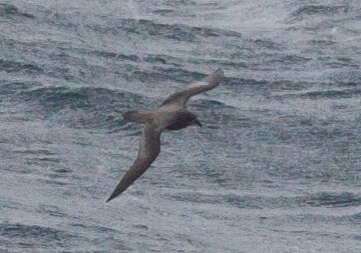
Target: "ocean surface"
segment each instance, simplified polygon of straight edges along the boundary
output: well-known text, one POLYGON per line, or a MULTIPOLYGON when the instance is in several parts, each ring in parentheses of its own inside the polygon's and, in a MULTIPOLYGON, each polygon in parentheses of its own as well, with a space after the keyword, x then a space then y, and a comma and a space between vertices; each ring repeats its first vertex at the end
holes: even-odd
POLYGON ((0 252, 56 252, 83 253, 87 252, 250 253, 262 252, 285 253, 304 252, 361 253, 361 2, 357 0, 226 0, 128 0, 61 0, 1 0, 0 5, 0 252), (121 114, 128 110, 153 108, 171 93, 186 87, 190 82, 198 80, 220 67, 226 74, 219 87, 191 99, 189 106, 203 124, 203 128, 187 129, 162 135, 162 152, 147 172, 119 197, 106 204, 105 201, 136 157, 141 126, 124 121, 121 114))

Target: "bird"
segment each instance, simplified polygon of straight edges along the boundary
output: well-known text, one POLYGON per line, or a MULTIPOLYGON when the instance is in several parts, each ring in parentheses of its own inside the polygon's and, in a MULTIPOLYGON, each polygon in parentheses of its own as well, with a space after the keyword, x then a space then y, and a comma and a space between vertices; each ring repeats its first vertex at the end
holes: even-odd
POLYGON ((123 177, 110 196, 106 201, 106 203, 117 197, 138 179, 149 167, 159 154, 161 145, 160 140, 161 133, 165 130, 168 131, 175 131, 194 125, 201 127, 202 125, 195 114, 187 110, 187 102, 191 97, 217 87, 224 76, 223 70, 219 68, 215 71, 204 78, 200 81, 193 83, 187 88, 170 95, 158 106, 153 110, 149 111, 143 110, 125 112, 122 117, 127 121, 145 125, 140 140, 138 154, 136 159, 133 164, 123 177))

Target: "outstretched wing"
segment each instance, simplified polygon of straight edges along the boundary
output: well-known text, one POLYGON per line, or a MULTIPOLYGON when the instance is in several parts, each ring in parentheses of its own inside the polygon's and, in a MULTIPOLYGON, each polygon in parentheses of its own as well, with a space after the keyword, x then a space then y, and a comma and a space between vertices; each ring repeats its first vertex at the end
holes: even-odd
POLYGON ((159 107, 171 105, 175 105, 184 108, 189 98, 200 93, 210 90, 214 88, 219 84, 221 80, 224 75, 223 69, 219 69, 214 72, 206 77, 202 80, 194 83, 188 88, 184 90, 175 93, 169 96, 159 107))
POLYGON ((106 202, 108 202, 118 196, 124 191, 139 177, 145 172, 158 155, 160 151, 160 132, 155 131, 155 129, 151 123, 147 123, 144 128, 142 138, 141 136, 138 154, 137 158, 131 167, 126 173, 121 180, 119 184, 118 184, 113 192, 106 202))

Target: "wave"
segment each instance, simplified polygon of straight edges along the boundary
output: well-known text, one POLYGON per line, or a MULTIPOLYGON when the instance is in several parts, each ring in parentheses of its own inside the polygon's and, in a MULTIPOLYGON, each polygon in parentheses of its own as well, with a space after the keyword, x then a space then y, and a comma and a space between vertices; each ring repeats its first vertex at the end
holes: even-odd
POLYGON ((108 26, 96 24, 89 25, 89 28, 96 32, 103 33, 118 34, 120 30, 128 33, 126 34, 135 34, 157 38, 170 39, 178 41, 182 41, 193 42, 199 40, 199 38, 229 37, 241 38, 241 34, 236 32, 222 29, 199 27, 195 27, 182 24, 167 24, 155 23, 154 21, 142 19, 120 19, 115 22, 116 25, 108 26))
POLYGON ((11 73, 17 73, 36 74, 40 74, 44 72, 44 70, 40 67, 32 63, 28 63, 15 61, 9 60, 0 59, 0 69, 6 72, 11 73))
POLYGON ((296 10, 291 13, 291 22, 301 21, 310 17, 311 16, 319 17, 322 16, 332 16, 340 14, 345 14, 345 15, 350 11, 350 7, 345 5, 334 6, 318 5, 306 5, 296 9, 296 10))
POLYGON ((88 87, 73 89, 62 87, 46 87, 36 89, 23 91, 16 93, 11 100, 26 104, 27 112, 34 115, 34 120, 37 118, 48 120, 52 123, 64 124, 70 127, 79 128, 111 128, 117 126, 121 126, 127 124, 121 118, 121 113, 132 107, 146 107, 150 102, 146 97, 140 96, 133 93, 121 91, 116 91, 103 88, 94 88, 88 87))
POLYGON ((63 248, 72 246, 77 244, 77 242, 81 237, 78 235, 53 228, 35 225, 31 225, 7 223, 2 223, 4 224, 0 224, 0 241, 3 246, 7 245, 7 248, 27 248, 40 247, 46 249, 52 250, 57 247, 63 248))
POLYGON ((361 94, 361 89, 357 88, 351 88, 353 89, 333 90, 328 90, 312 91, 294 94, 291 94, 277 95, 273 97, 280 100, 299 98, 304 99, 316 100, 325 99, 334 99, 351 98, 355 98, 360 96, 361 94))
POLYGON ((41 83, 33 81, 27 81, 19 82, 21 81, 11 82, 5 82, 5 81, 2 83, 0 83, 0 97, 2 96, 7 97, 7 96, 15 94, 19 92, 42 86, 41 83))
POLYGON ((307 198, 305 198, 302 202, 310 206, 319 207, 323 206, 331 208, 349 207, 356 206, 360 206, 361 204, 361 197, 349 192, 335 193, 322 192, 311 195, 307 198))
POLYGON ((9 18, 15 18, 20 17, 29 18, 31 19, 35 17, 33 15, 28 13, 22 12, 15 6, 10 4, 0 3, 0 17, 9 18))
POLYGON ((340 208, 349 207, 356 207, 361 205, 361 198, 355 194, 348 192, 335 193, 323 192, 308 195, 291 197, 287 196, 272 197, 252 194, 251 195, 225 194, 208 194, 197 192, 186 192, 182 193, 166 194, 166 197, 176 201, 180 201, 202 203, 231 205, 238 208, 257 209, 261 209, 268 208, 272 209, 277 208, 298 208, 307 206, 316 207, 340 208))

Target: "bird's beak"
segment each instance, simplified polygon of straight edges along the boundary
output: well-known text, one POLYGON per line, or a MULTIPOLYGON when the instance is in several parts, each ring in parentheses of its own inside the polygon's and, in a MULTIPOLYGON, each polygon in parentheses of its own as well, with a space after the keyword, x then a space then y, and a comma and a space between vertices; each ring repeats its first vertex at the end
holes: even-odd
POLYGON ((196 120, 195 118, 194 123, 200 127, 202 127, 202 126, 201 122, 197 119, 196 120))

